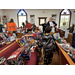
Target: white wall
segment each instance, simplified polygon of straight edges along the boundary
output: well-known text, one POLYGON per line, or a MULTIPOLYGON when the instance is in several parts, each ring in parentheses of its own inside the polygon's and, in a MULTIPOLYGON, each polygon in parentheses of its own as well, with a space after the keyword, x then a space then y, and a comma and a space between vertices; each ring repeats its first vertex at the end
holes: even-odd
POLYGON ((3 12, 2 8, 1 10, 0 8, 0 15, 1 21, 2 23, 3 12))
MULTIPOLYGON (((28 19, 29 23, 30 21, 30 15, 35 15, 35 23, 38 27, 39 25, 38 17, 47 17, 47 21, 48 21, 50 16, 52 15, 50 14, 57 14, 56 22, 57 24, 57 28, 59 24, 59 15, 62 9, 44 9, 45 14, 44 12, 43 14, 43 9, 25 9, 26 13, 27 11, 28 19)), ((4 15, 8 16, 7 17, 7 21, 11 20, 9 19, 12 18, 13 18, 15 22, 17 25, 18 27, 17 14, 19 10, 20 9, 6 9, 4 10, 3 11, 4 15)), ((75 23, 75 20, 74 22, 75 18, 75 14, 74 11, 73 13, 74 9, 71 9, 72 14, 71 19, 71 24, 70 25, 74 23, 75 23)), ((40 28, 42 28, 41 25, 40 28)))

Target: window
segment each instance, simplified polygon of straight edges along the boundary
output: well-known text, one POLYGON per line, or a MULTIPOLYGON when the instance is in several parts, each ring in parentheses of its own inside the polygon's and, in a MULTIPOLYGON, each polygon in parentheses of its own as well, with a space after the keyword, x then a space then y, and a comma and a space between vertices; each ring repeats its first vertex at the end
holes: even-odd
POLYGON ((22 22, 24 22, 24 24, 27 19, 27 12, 26 14, 25 10, 21 9, 21 11, 20 9, 17 15, 18 19, 18 27, 21 27, 22 26, 22 22))
POLYGON ((71 11, 69 9, 65 9, 60 12, 60 13, 59 26, 61 28, 64 26, 68 28, 70 27, 71 15, 71 11))
POLYGON ((46 18, 48 17, 38 17, 39 21, 39 25, 41 25, 45 23, 46 22, 46 18))

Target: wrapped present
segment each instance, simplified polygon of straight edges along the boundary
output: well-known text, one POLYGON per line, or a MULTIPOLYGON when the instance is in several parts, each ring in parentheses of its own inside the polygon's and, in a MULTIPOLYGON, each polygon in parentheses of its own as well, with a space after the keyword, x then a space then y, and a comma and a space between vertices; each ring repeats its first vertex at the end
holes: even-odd
POLYGON ((36 48, 36 46, 32 46, 30 50, 31 50, 32 53, 34 53, 36 48))
POLYGON ((13 61, 18 61, 19 58, 21 54, 25 49, 24 47, 20 47, 22 48, 18 48, 15 52, 13 52, 11 56, 7 58, 7 60, 11 61, 15 60, 13 61))

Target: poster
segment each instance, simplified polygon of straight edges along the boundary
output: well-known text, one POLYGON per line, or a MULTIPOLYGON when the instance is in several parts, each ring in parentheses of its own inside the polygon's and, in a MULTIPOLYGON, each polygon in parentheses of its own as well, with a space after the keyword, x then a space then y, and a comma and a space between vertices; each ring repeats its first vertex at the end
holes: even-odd
POLYGON ((30 15, 30 22, 31 24, 35 24, 35 15, 30 15))
POLYGON ((56 14, 52 14, 52 16, 51 16, 54 22, 55 21, 56 23, 56 17, 57 15, 56 14))

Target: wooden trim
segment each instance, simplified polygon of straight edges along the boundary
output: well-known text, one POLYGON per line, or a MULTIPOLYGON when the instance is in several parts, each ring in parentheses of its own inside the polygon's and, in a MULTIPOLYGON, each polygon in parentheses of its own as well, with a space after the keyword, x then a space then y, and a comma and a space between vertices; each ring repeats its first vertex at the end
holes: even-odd
MULTIPOLYGON (((69 10, 70 14, 68 14, 69 16, 71 13, 70 9, 66 9, 69 10)), ((62 9, 62 11, 60 13, 62 13, 63 10, 65 9, 62 9)), ((62 15, 65 15, 65 14, 62 14, 62 15)), ((67 15, 67 14, 66 15, 67 15)))
POLYGON ((60 28, 60 27, 61 15, 70 15, 69 27, 70 27, 71 20, 71 16, 72 14, 70 10, 71 9, 68 9, 70 13, 71 14, 61 14, 64 9, 60 12, 59 19, 59 24, 58 28, 60 28))
POLYGON ((46 22, 46 18, 48 17, 38 17, 39 21, 39 25, 41 26, 40 21, 40 19, 45 19, 45 23, 46 22))
MULTIPOLYGON (((55 41, 60 51, 59 52, 59 53, 63 52, 62 53, 70 65, 75 65, 75 64, 69 56, 59 45, 57 41, 55 41)), ((62 65, 63 64, 62 59, 60 59, 60 64, 62 65)), ((53 34, 53 32, 50 32, 50 34, 53 34)), ((61 54, 60 53, 60 58, 61 58, 61 54)))
POLYGON ((14 44, 16 43, 16 41, 14 42, 2 50, 1 49, 0 54, 6 50, 14 44))
POLYGON ((55 41, 60 50, 66 59, 70 65, 75 65, 75 64, 69 56, 59 45, 57 41, 55 41))

